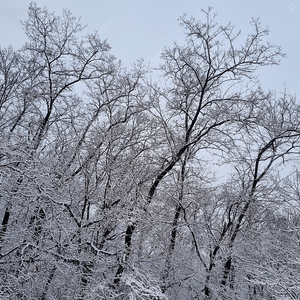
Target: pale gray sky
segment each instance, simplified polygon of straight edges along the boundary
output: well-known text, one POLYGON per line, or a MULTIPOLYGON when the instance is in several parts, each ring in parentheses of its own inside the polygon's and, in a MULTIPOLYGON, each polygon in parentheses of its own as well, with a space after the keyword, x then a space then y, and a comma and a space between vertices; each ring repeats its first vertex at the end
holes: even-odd
MULTIPOLYGON (((67 8, 76 16, 81 16, 82 23, 87 25, 87 31, 91 32, 98 30, 103 37, 107 39, 112 48, 112 53, 122 60, 124 64, 129 65, 139 58, 144 58, 146 62, 155 62, 164 47, 172 45, 173 41, 179 41, 183 39, 182 29, 178 23, 178 18, 185 13, 199 18, 203 17, 200 10, 212 6, 217 14, 220 23, 226 24, 230 21, 246 35, 250 29, 249 23, 252 18, 261 18, 262 24, 270 28, 270 41, 282 46, 283 50, 287 54, 287 58, 283 60, 280 66, 265 69, 261 74, 261 79, 263 86, 281 91, 285 85, 288 91, 296 92, 299 100, 300 96, 300 76, 299 72, 300 62, 299 50, 300 46, 300 0, 254 0, 250 1, 232 0, 225 1, 221 0, 133 0, 87 0, 83 1, 75 0, 35 0, 37 4, 42 7, 47 6, 49 11, 54 11, 60 15, 62 8, 67 8)), ((19 20, 27 19, 27 10, 30 0, 0 0, 0 47, 6 47, 11 45, 17 50, 26 40, 19 20)))

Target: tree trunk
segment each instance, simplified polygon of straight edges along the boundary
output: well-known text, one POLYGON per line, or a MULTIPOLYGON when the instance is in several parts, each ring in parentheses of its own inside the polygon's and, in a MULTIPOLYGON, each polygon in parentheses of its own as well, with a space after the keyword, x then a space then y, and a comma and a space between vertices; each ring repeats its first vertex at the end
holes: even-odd
POLYGON ((9 208, 7 207, 5 212, 3 218, 2 224, 0 232, 0 250, 2 249, 4 237, 6 232, 9 219, 10 215, 9 208))

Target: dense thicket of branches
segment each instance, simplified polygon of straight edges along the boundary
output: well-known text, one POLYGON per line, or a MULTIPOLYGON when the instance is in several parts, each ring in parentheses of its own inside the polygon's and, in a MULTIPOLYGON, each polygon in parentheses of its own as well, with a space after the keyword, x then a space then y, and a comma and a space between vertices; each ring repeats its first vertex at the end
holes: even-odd
POLYGON ((204 299, 300 299, 299 213, 300 201, 298 163, 300 140, 300 107, 290 95, 263 91, 256 77, 261 67, 277 64, 282 56, 281 49, 266 40, 268 33, 256 19, 252 21, 253 31, 244 41, 232 25, 220 26, 211 10, 202 12, 201 20, 184 17, 180 19, 186 38, 184 45, 175 44, 163 51, 161 65, 155 72, 161 76, 158 84, 148 81, 148 71, 139 61, 128 71, 111 55, 109 45, 95 34, 81 36, 84 27, 67 10, 59 17, 31 3, 28 20, 23 24, 28 41, 20 50, 0 49, 0 149, 0 295, 6 299, 204 299))

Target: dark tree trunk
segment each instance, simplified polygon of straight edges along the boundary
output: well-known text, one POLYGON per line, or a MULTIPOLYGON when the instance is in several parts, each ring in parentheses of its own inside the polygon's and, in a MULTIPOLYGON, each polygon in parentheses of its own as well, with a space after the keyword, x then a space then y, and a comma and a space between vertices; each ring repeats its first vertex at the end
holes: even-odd
POLYGON ((5 212, 3 218, 2 224, 0 232, 0 249, 1 251, 3 241, 7 228, 10 215, 9 208, 7 207, 5 212))
POLYGON ((132 241, 132 235, 135 229, 136 224, 132 224, 128 225, 125 235, 125 252, 123 261, 119 264, 116 274, 114 278, 114 284, 117 285, 119 284, 120 280, 121 277, 124 270, 124 266, 123 264, 127 262, 130 254, 132 241))

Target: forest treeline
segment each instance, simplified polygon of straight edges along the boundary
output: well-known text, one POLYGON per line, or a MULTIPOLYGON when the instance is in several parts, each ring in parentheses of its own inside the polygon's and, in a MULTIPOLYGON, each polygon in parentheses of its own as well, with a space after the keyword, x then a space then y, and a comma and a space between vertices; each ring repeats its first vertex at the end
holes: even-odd
POLYGON ((281 48, 268 42, 268 31, 262 27, 259 20, 252 20, 252 31, 244 39, 232 24, 220 25, 212 9, 201 12, 199 19, 186 16, 179 19, 185 35, 185 42, 162 50, 160 66, 152 71, 146 63, 138 61, 128 70, 111 54, 109 44, 95 33, 86 35, 78 19, 66 10, 59 16, 32 3, 28 10, 28 19, 22 23, 28 41, 18 51, 10 47, 0 49, 0 298, 7 299, 149 300, 224 299, 300 299, 300 240, 299 195, 300 107, 293 95, 264 90, 258 82, 260 68, 278 64, 284 55, 281 48))

